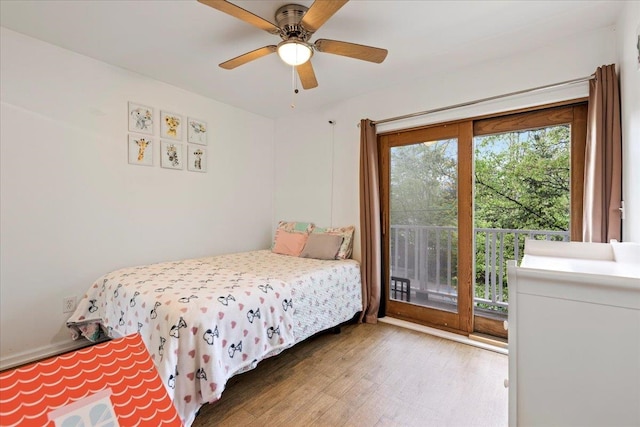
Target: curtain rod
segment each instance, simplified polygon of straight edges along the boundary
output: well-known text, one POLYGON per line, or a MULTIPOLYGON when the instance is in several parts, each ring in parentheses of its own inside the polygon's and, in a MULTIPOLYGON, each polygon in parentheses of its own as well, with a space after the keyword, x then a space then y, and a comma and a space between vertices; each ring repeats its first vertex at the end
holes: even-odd
POLYGON ((373 121, 370 123, 374 125, 396 121, 405 119, 453 109, 472 105, 484 102, 507 97, 541 90, 556 87, 578 83, 590 80, 595 77, 595 73, 586 77, 578 78, 561 82, 508 93, 480 99, 425 111, 413 113, 395 117, 373 121))

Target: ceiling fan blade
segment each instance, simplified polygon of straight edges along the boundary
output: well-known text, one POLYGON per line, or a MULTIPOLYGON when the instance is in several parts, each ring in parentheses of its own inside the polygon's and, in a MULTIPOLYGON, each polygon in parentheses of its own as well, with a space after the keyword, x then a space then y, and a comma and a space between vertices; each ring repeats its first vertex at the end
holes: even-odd
POLYGON ((311 89, 317 87, 318 83, 310 60, 296 67, 296 69, 302 85, 304 89, 311 89))
POLYGON ((227 61, 218 65, 222 68, 230 70, 254 60, 258 59, 262 57, 270 54, 276 52, 277 46, 273 45, 269 45, 244 54, 227 61))
POLYGON ((312 33, 316 31, 330 18, 345 4, 349 1, 347 0, 316 0, 307 11, 303 17, 301 23, 305 29, 312 33))
POLYGON ((340 41, 325 39, 318 39, 314 44, 317 51, 321 52, 334 54, 353 58, 376 63, 382 63, 386 58, 388 51, 385 49, 351 43, 340 41))
POLYGON ((279 34, 280 30, 276 25, 248 11, 225 0, 197 0, 201 3, 246 22, 258 28, 273 34, 279 34))

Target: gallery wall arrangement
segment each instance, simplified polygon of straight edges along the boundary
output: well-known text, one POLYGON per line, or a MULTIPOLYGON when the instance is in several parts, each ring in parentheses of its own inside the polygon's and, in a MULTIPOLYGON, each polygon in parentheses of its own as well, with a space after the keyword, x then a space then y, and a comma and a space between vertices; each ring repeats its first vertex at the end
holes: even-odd
POLYGON ((182 170, 186 169, 195 172, 206 172, 207 158, 207 152, 206 148, 208 136, 208 127, 205 121, 187 116, 186 125, 181 114, 163 110, 159 110, 159 126, 155 124, 156 111, 153 107, 133 102, 128 102, 128 160, 129 164, 147 166, 154 166, 154 148, 157 144, 155 140, 159 139, 160 166, 167 169, 182 170), (159 138, 155 137, 155 128, 159 128, 159 138))

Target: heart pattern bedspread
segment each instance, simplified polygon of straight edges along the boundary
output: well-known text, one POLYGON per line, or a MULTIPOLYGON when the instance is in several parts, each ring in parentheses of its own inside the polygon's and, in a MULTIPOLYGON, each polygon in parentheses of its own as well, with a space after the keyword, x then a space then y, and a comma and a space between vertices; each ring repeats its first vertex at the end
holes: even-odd
POLYGON ((236 373, 250 368, 259 361, 294 344, 293 319, 294 302, 291 293, 291 287, 281 280, 228 269, 211 263, 208 258, 203 258, 122 269, 99 278, 91 287, 68 322, 68 326, 78 335, 96 338, 102 333, 112 338, 140 332, 164 382, 168 392, 186 425, 190 425, 201 404, 219 399, 227 380, 236 373))

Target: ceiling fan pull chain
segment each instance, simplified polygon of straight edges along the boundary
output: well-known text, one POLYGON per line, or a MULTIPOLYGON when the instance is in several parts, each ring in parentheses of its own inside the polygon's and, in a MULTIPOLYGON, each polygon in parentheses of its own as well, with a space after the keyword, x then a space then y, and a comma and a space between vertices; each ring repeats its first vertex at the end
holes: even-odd
POLYGON ((294 98, 297 93, 299 92, 297 86, 297 82, 295 74, 295 66, 292 66, 292 83, 293 91, 291 104, 290 106, 292 109, 295 108, 295 102, 294 98))

